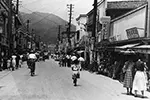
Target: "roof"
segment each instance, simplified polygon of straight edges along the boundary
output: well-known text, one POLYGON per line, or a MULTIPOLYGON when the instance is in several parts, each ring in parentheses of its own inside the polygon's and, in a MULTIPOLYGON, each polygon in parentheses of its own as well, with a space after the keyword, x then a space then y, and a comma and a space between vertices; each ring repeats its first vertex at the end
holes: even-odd
POLYGON ((78 20, 82 17, 87 17, 87 15, 85 14, 80 14, 79 17, 76 18, 76 20, 78 20))
POLYGON ((92 10, 90 10, 87 14, 88 17, 90 14, 93 14, 94 10, 93 8, 92 10))
POLYGON ((147 2, 148 1, 144 0, 139 1, 141 0, 137 0, 135 1, 118 1, 108 2, 107 7, 107 9, 133 9, 138 7, 147 3, 147 2))

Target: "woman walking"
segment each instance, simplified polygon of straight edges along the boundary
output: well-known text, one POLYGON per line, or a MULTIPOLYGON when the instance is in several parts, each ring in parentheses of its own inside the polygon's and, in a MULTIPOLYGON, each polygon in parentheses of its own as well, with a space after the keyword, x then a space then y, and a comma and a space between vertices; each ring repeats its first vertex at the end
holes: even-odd
POLYGON ((133 85, 133 90, 135 93, 135 97, 137 97, 137 92, 140 91, 142 95, 142 98, 144 98, 144 91, 146 91, 146 77, 144 73, 144 68, 145 66, 143 62, 139 59, 136 63, 136 70, 137 70, 134 78, 133 85))
POLYGON ((16 67, 16 57, 17 57, 14 53, 12 56, 12 64, 14 70, 16 67))
POLYGON ((124 86, 127 90, 127 95, 132 95, 132 91, 133 79, 133 69, 135 64, 134 63, 131 58, 126 62, 125 63, 125 64, 123 68, 123 72, 125 73, 124 82, 124 86))

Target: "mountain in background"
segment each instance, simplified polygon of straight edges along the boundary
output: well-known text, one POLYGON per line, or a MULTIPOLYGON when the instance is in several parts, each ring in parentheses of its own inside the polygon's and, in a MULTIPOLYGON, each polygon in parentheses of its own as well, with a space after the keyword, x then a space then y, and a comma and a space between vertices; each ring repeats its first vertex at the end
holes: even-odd
MULTIPOLYGON (((57 42, 57 38, 59 31, 59 25, 61 25, 60 30, 60 32, 66 31, 66 26, 68 22, 57 16, 53 14, 45 13, 38 12, 28 13, 21 12, 22 20, 23 18, 24 23, 28 20, 30 20, 30 25, 29 23, 30 31, 32 30, 30 29, 34 29, 34 33, 37 33, 35 34, 40 36, 42 41, 46 43, 56 44, 55 43, 57 42)), ((76 28, 73 24, 71 30, 74 31, 75 31, 76 28)))

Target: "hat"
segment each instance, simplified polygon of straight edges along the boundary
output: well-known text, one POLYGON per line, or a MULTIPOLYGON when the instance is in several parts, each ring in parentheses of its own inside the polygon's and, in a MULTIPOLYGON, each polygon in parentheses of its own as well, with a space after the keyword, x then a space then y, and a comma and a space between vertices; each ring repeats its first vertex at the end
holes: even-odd
POLYGON ((76 56, 72 56, 71 59, 73 61, 77 59, 77 57, 76 56))
POLYGON ((83 57, 79 57, 78 60, 81 61, 85 61, 83 57))

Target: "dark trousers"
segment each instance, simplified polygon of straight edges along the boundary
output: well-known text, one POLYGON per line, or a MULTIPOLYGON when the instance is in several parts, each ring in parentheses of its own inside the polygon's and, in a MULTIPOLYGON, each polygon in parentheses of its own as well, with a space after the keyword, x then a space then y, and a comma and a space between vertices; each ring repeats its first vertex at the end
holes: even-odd
POLYGON ((71 67, 71 63, 70 59, 67 59, 67 66, 70 67, 71 67))
POLYGON ((31 72, 32 73, 36 72, 35 71, 35 62, 30 62, 30 66, 29 64, 31 72))
POLYGON ((19 65, 19 60, 16 60, 16 69, 18 69, 19 65))

